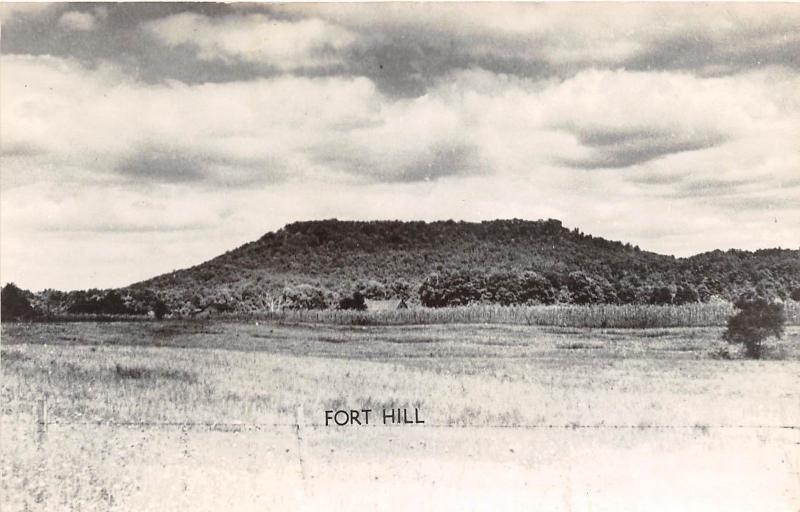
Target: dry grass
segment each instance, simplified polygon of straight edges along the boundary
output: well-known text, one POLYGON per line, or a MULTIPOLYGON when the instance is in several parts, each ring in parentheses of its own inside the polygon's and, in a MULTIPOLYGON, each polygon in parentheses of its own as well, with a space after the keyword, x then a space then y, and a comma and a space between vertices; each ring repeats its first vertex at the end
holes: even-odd
MULTIPOLYGON (((318 477, 332 485, 376 485, 372 475, 389 478, 385 455, 400 448, 411 465, 403 482, 413 482, 421 473, 447 482, 443 467, 462 468, 473 455, 483 461, 479 473, 519 468, 512 478, 553 474, 539 461, 562 465, 574 457, 550 446, 571 446, 575 460, 590 463, 600 450, 608 450, 607 461, 627 456, 630 464, 650 465, 650 448, 657 445, 676 471, 682 458, 704 453, 722 469, 729 466, 730 443, 748 443, 761 450, 750 432, 760 432, 777 449, 787 442, 770 427, 799 424, 800 329, 788 328, 780 360, 751 361, 715 359, 722 347, 719 328, 629 330, 486 325, 371 327, 261 325, 219 322, 4 325, 2 350, 3 492, 14 508, 41 509, 147 510, 159 507, 158 496, 174 497, 173 510, 197 510, 200 496, 220 506, 226 488, 235 489, 241 501, 250 502, 256 494, 287 499, 282 487, 298 488, 296 446, 292 425, 297 404, 304 407, 307 424, 323 424, 325 409, 419 407, 428 426, 469 427, 463 436, 449 429, 422 429, 412 445, 396 447, 391 442, 409 438, 399 433, 365 433, 309 426, 309 447, 318 477), (45 441, 35 441, 35 401, 46 396, 50 405, 50 431, 45 441), (767 429, 742 432, 742 439, 727 436, 729 425, 767 429), (418 452, 441 462, 430 466, 413 466, 418 452), (544 427, 525 431, 492 430, 502 426, 544 427), (686 428, 686 435, 667 428, 665 435, 631 433, 661 431, 666 427, 686 428), (558 434, 566 429, 592 427, 581 435, 558 434), (610 439, 604 427, 624 428, 610 439), (258 431, 231 434, 236 425, 258 431), (164 479, 166 466, 178 476, 164 479), (520 440, 531 435, 530 447, 520 440)), ((779 489, 784 480, 764 477, 759 491, 779 489)), ((297 508, 297 502, 272 502, 266 508, 297 508)), ((763 453, 754 451, 747 464, 763 464, 763 453)), ((586 485, 593 485, 592 472, 586 469, 586 485)), ((536 489, 558 488, 557 481, 536 489)))
POLYGON ((299 402, 314 421, 320 421, 322 411, 335 406, 422 407, 430 422, 438 424, 594 424, 602 422, 624 424, 662 424, 674 422, 676 412, 670 405, 678 401, 685 407, 680 417, 690 424, 740 423, 740 408, 755 399, 762 401, 760 417, 750 416, 749 421, 776 423, 785 404, 781 387, 800 358, 797 330, 790 328, 785 343, 771 351, 787 361, 720 361, 719 354, 730 347, 719 340, 721 329, 581 330, 512 326, 337 327, 178 322, 166 324, 40 324, 4 327, 2 399, 7 404, 28 410, 41 396, 50 396, 54 421, 190 422, 286 423, 299 402), (718 392, 724 400, 710 400, 718 392))

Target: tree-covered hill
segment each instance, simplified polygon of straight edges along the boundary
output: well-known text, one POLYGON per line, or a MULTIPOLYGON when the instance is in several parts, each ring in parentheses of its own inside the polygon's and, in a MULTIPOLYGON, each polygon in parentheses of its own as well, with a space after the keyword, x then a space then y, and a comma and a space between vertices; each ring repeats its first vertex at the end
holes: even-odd
POLYGON ((430 222, 371 221, 359 222, 330 220, 293 223, 202 264, 149 279, 118 290, 109 299, 107 291, 36 294, 34 307, 86 312, 102 310, 106 303, 129 312, 142 312, 164 302, 170 311, 186 313, 213 304, 219 308, 246 311, 266 310, 277 307, 336 307, 356 292, 368 298, 404 297, 409 301, 434 306, 474 303, 681 303, 733 298, 749 289, 784 298, 800 298, 800 250, 714 251, 687 258, 677 258, 644 251, 637 247, 565 229, 559 220, 527 221, 513 219, 473 223, 448 221, 430 222))
POLYGON ((676 294, 681 301, 706 300, 713 296, 731 299, 743 290, 760 286, 788 297, 800 284, 800 251, 780 250, 710 252, 683 259, 651 253, 627 244, 607 240, 564 228, 559 220, 527 221, 514 219, 476 223, 445 221, 433 223, 388 221, 356 222, 331 220, 294 223, 200 265, 132 285, 131 290, 152 289, 166 295, 171 306, 187 300, 196 305, 211 302, 238 304, 243 301, 279 300, 285 289, 304 284, 326 291, 329 301, 358 289, 371 296, 408 296, 413 300, 420 300, 420 285, 430 284, 432 275, 470 281, 476 289, 469 302, 515 302, 514 297, 502 301, 489 289, 494 281, 504 281, 530 271, 547 280, 554 302, 674 302, 676 294))

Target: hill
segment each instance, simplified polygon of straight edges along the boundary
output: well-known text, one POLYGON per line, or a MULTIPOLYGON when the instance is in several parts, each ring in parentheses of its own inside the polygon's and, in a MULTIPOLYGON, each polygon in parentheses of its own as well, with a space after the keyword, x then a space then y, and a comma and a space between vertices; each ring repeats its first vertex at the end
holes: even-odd
POLYGON ((229 304, 236 309, 263 308, 283 295, 286 288, 306 284, 325 291, 329 301, 357 290, 373 298, 407 296, 417 301, 421 285, 430 284, 432 274, 468 282, 476 289, 463 302, 516 302, 492 295, 491 282, 533 273, 546 279, 553 299, 565 302, 673 302, 683 286, 683 301, 706 300, 716 295, 728 299, 749 288, 760 288, 785 297, 800 286, 800 251, 780 250, 710 252, 687 258, 676 258, 645 251, 634 246, 589 235, 564 228, 559 220, 527 221, 514 219, 474 223, 447 221, 426 223, 390 221, 355 222, 331 220, 293 223, 200 265, 132 285, 129 290, 152 290, 165 295, 171 307, 212 303, 229 304), (653 297, 661 290, 662 297, 653 297))
POLYGON ((35 300, 41 307, 79 312, 145 312, 161 301, 172 311, 186 313, 209 305, 243 312, 265 310, 281 305, 285 307, 335 307, 341 299, 356 292, 368 298, 402 297, 431 306, 473 303, 681 303, 732 298, 749 289, 785 298, 793 294, 800 299, 800 251, 776 249, 754 251, 714 251, 686 258, 667 256, 564 228, 559 220, 527 221, 514 219, 479 222, 321 221, 296 222, 199 265, 163 275, 114 291, 46 292, 35 300))

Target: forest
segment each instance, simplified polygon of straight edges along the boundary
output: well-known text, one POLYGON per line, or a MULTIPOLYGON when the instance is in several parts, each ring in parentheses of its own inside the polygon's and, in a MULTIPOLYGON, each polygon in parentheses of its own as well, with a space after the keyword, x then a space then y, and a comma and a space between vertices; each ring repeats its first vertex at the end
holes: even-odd
POLYGON ((360 309, 363 299, 403 298, 412 306, 443 307, 476 304, 518 305, 549 304, 683 304, 714 301, 733 301, 745 292, 783 300, 800 300, 800 251, 784 249, 712 251, 685 258, 657 254, 626 243, 611 241, 563 227, 559 220, 499 220, 476 223, 460 222, 342 221, 334 220, 295 222, 204 263, 117 289, 70 291, 45 290, 37 292, 15 289, 31 308, 21 306, 25 316, 113 314, 163 316, 186 316, 213 305, 219 311, 250 313, 287 309, 360 309))

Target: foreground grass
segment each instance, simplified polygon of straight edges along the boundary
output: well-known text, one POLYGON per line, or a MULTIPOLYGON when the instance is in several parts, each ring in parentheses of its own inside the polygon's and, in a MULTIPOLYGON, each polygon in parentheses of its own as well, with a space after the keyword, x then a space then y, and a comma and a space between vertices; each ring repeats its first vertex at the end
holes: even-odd
POLYGON ((799 425, 800 334, 797 328, 790 328, 781 347, 770 352, 779 360, 720 360, 717 354, 728 350, 715 328, 639 330, 584 330, 514 326, 322 327, 228 323, 167 322, 163 323, 60 324, 4 325, 1 366, 4 374, 2 393, 5 414, 31 413, 37 399, 47 396, 53 422, 291 423, 297 405, 303 405, 309 423, 323 423, 325 409, 419 407, 430 425, 625 425, 632 426, 687 425, 799 425))
POLYGON ((790 327, 781 348, 772 347, 770 360, 719 359, 727 349, 717 328, 627 330, 574 329, 489 325, 394 327, 344 327, 212 322, 3 325, 0 355, 2 415, 0 459, 2 510, 320 510, 335 504, 340 509, 395 510, 402 507, 423 510, 652 510, 655 503, 663 510, 796 510, 799 460, 796 431, 782 427, 800 425, 800 330, 790 327), (427 428, 323 428, 324 409, 404 407, 420 407, 427 428), (36 432, 35 403, 47 396, 51 423, 45 436, 36 432), (304 406, 307 425, 301 442, 293 424, 296 405, 304 406))

